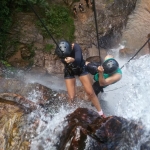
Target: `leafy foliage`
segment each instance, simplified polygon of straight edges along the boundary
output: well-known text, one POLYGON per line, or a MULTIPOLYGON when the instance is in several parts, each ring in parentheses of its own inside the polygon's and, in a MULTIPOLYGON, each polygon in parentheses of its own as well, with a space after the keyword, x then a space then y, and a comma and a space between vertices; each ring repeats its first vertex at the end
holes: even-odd
POLYGON ((63 0, 63 2, 67 5, 71 7, 72 6, 74 2, 79 2, 81 0, 63 0))
POLYGON ((1 0, 0 11, 0 58, 1 60, 4 56, 3 50, 2 50, 5 46, 5 42, 7 38, 8 33, 9 35, 8 31, 11 25, 12 20, 11 19, 11 15, 10 10, 8 6, 9 1, 7 1, 3 0, 2 2, 1 0))
MULTIPOLYGON (((31 5, 35 9, 37 13, 42 19, 45 25, 53 36, 58 39, 62 38, 71 41, 75 40, 74 39, 74 30, 75 32, 74 22, 72 18, 71 19, 71 14, 69 8, 65 6, 51 4, 52 1, 44 0, 1 0, 0 11, 0 60, 5 60, 8 55, 6 54, 7 53, 7 48, 10 43, 13 43, 7 38, 11 35, 10 30, 11 26, 13 23, 13 18, 18 11, 28 12, 28 11, 32 12, 33 11, 30 7, 31 5)), ((43 31, 44 35, 48 36, 50 38, 48 34, 43 26, 39 21, 38 24, 39 29, 43 31)), ((79 0, 72 0, 72 2, 77 1, 79 0)))
POLYGON ((54 45, 50 44, 48 44, 46 45, 44 50, 47 52, 51 52, 51 51, 54 47, 54 45))
MULTIPOLYGON (((74 22, 72 18, 71 17, 70 10, 66 7, 59 5, 52 5, 50 8, 45 10, 45 18, 43 18, 43 21, 45 25, 47 25, 48 30, 52 33, 51 34, 55 36, 55 38, 59 39, 61 38, 66 39, 70 41, 72 41, 74 38, 74 30, 75 32, 74 22)), ((46 32, 44 27, 41 26, 39 22, 38 25, 40 25, 42 29, 43 33, 47 36, 49 36, 47 32, 46 32)))

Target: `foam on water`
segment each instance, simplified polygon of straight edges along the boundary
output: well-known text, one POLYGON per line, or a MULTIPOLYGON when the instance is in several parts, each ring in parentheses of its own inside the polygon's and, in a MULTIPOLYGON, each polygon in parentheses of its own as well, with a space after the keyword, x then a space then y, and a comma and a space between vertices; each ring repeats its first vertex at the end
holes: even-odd
MULTIPOLYGON (((129 120, 141 121, 145 126, 147 131, 150 132, 150 115, 149 117, 150 111, 149 107, 150 105, 150 89, 149 91, 150 85, 150 56, 148 55, 143 56, 138 59, 131 60, 130 62, 126 64, 127 60, 119 60, 119 57, 114 53, 115 57, 121 65, 119 66, 125 65, 122 70, 123 74, 122 79, 118 82, 104 89, 104 93, 100 96, 107 104, 106 111, 109 113, 106 115, 115 115, 123 117, 129 120)), ((45 110, 39 107, 38 109, 33 112, 28 116, 28 120, 32 125, 29 126, 30 137, 31 141, 31 150, 40 149, 49 150, 57 150, 57 146, 56 146, 59 142, 59 137, 62 132, 64 127, 66 124, 64 120, 66 116, 74 111, 78 107, 70 108, 69 109, 65 106, 61 106, 58 111, 53 113, 49 113, 45 110), (34 131, 34 124, 38 123, 37 127, 34 131)), ((30 95, 35 103, 38 96, 39 97, 41 93, 33 91, 30 95)), ((139 150, 141 145, 142 141, 147 141, 144 136, 139 143, 131 150, 139 150)), ((116 49, 111 51, 111 52, 116 51, 116 49)), ((88 106, 83 105, 87 108, 88 106)), ((87 142, 88 145, 88 139, 87 142)))
MULTIPOLYGON (((39 106, 37 106, 37 109, 32 112, 33 113, 28 114, 27 121, 26 129, 25 129, 28 133, 27 132, 28 137, 25 138, 30 139, 31 145, 31 150, 39 149, 50 150, 57 150, 57 144, 58 144, 60 139, 59 138, 65 126, 67 125, 65 121, 65 117, 69 114, 71 113, 80 106, 81 107, 88 107, 86 103, 85 105, 84 102, 78 102, 78 104, 71 107, 68 105, 62 106, 58 108, 57 106, 50 106, 50 111, 44 108, 42 108, 39 106)), ((28 98, 34 102, 36 103, 37 102, 36 100, 40 97, 40 93, 35 91, 31 91, 28 98)))
POLYGON ((48 115, 44 117, 42 116, 41 115, 38 127, 36 130, 37 135, 32 139, 31 144, 31 150, 33 150, 37 149, 37 147, 45 150, 49 150, 49 149, 53 150, 57 150, 57 147, 55 147, 59 142, 59 136, 63 129, 67 124, 66 124, 63 122, 66 115, 72 112, 70 111, 72 110, 66 110, 62 107, 61 107, 58 113, 54 114, 52 118, 47 114, 48 115))
POLYGON ((149 107, 150 105, 150 89, 149 91, 150 85, 150 55, 146 55, 141 57, 138 59, 134 59, 129 62, 130 63, 126 63, 127 61, 122 59, 122 60, 119 59, 117 55, 115 57, 121 65, 120 66, 125 65, 122 69, 123 74, 122 79, 118 82, 112 85, 107 87, 104 91, 105 91, 104 95, 103 100, 107 101, 108 108, 109 106, 111 110, 110 114, 115 114, 113 115, 121 116, 128 119, 142 120, 142 121, 146 126, 149 130, 150 128, 150 115, 149 117, 150 111, 149 107))

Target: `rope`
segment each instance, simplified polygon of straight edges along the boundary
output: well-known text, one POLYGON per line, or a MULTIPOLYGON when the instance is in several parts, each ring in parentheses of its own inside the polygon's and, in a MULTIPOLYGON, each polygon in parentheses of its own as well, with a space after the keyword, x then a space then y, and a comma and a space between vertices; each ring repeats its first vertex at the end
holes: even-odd
MULTIPOLYGON (((127 60, 129 61, 123 65, 120 69, 122 69, 125 65, 126 64, 136 56, 144 47, 148 42, 149 44, 150 39, 150 37, 143 45, 135 54, 132 58, 131 56, 131 59, 127 60)), ((111 90, 105 91, 106 92, 115 91, 116 90, 124 87, 128 85, 127 84, 125 85, 111 90)), ((149 46, 149 50, 150 52, 150 48, 149 46)))
POLYGON ((95 4, 95 0, 93 0, 93 7, 94 11, 95 25, 96 29, 97 41, 99 53, 100 63, 101 65, 101 56, 100 58, 101 54, 100 56, 100 50, 99 39, 98 32, 97 19, 96 9, 95 4))
POLYGON ((126 86, 129 86, 129 84, 126 84, 117 88, 115 88, 111 90, 103 91, 106 93, 111 92, 109 91, 114 91, 122 88, 126 86))
POLYGON ((129 63, 128 62, 130 62, 130 60, 131 60, 141 51, 150 40, 150 38, 149 38, 140 49, 136 52, 134 56, 133 56, 127 61, 127 63, 126 63, 119 69, 122 69, 125 65, 125 64, 129 63))
MULTIPOLYGON (((56 41, 53 37, 51 33, 49 31, 45 25, 42 20, 36 12, 32 6, 29 2, 28 0, 26 0, 26 1, 30 7, 31 9, 35 14, 40 21, 43 26, 47 32, 54 42, 59 49, 60 49, 56 41)), ((60 51, 62 52, 61 49, 60 51)))

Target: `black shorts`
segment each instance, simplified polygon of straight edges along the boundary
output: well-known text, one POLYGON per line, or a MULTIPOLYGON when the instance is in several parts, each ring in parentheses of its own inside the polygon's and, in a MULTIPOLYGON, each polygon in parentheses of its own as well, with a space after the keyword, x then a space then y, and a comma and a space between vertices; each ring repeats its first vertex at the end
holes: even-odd
POLYGON ((67 79, 75 78, 75 76, 82 76, 90 73, 87 71, 87 68, 85 64, 84 66, 79 68, 73 69, 72 69, 65 67, 64 72, 64 78, 67 79))
POLYGON ((99 81, 98 81, 94 82, 94 84, 92 86, 95 93, 97 96, 99 93, 100 92, 104 92, 103 89, 104 87, 99 85, 99 81))

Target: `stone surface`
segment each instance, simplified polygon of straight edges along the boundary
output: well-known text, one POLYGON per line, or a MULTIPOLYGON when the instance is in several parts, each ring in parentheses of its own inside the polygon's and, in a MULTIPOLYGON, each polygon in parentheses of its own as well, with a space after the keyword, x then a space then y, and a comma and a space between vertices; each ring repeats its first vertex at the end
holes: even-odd
MULTIPOLYGON (((123 118, 115 116, 113 116, 105 118, 100 117, 97 112, 95 112, 92 110, 85 108, 77 108, 73 113, 69 114, 66 118, 68 123, 64 129, 61 136, 60 137, 60 143, 55 147, 60 150, 64 150, 66 147, 70 150, 75 149, 80 149, 82 150, 86 148, 84 147, 88 147, 88 149, 95 150, 119 150, 123 148, 124 149, 132 149, 135 145, 135 148, 144 133, 144 125, 143 127, 140 123, 138 124, 134 123, 134 121, 129 121, 123 118)), ((142 144, 143 150, 145 147, 149 149, 150 148, 148 142, 142 144)))
POLYGON ((24 109, 22 108, 16 103, 10 101, 6 101, 5 99, 0 98, 0 149, 3 150, 9 149, 10 150, 17 149, 28 150, 29 148, 30 143, 29 141, 25 139, 25 133, 23 129, 24 127, 25 122, 24 121, 24 109))
MULTIPOLYGON (((7 60, 15 67, 24 68, 22 69, 35 67, 41 67, 46 69, 47 73, 63 73, 63 66, 59 60, 55 58, 53 54, 54 50, 52 50, 51 54, 44 52, 45 46, 48 44, 54 44, 51 38, 44 38, 40 30, 36 27, 35 23, 37 19, 34 13, 19 13, 15 16, 16 22, 12 27, 10 39, 15 39, 16 43, 8 45, 8 52, 7 57, 11 57, 7 60), (34 54, 31 53, 34 51, 34 54)), ((129 0, 122 1, 116 0, 118 1, 107 1, 101 0, 96 2, 97 19, 98 25, 98 29, 100 40, 100 45, 101 49, 104 48, 104 50, 109 48, 117 44, 120 38, 120 34, 123 27, 126 23, 128 15, 132 12, 135 6, 136 0, 129 1, 129 0)), ((82 49, 83 53, 84 59, 94 56, 98 56, 97 43, 95 24, 94 17, 94 13, 91 6, 88 9, 84 0, 79 1, 83 4, 85 10, 82 14, 78 9, 78 19, 73 21, 76 28, 75 33, 75 37, 76 37, 74 42, 79 43, 82 49)), ((78 6, 79 2, 74 3, 78 6)), ((101 57, 104 57, 105 53, 103 56, 103 51, 101 57)))

